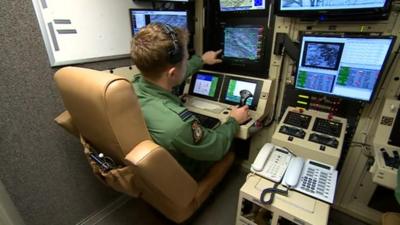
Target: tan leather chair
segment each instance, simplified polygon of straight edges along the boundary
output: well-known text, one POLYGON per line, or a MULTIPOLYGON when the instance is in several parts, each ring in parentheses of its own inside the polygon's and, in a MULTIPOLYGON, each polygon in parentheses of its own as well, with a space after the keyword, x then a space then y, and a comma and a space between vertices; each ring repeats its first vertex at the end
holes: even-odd
POLYGON ((163 147, 153 142, 147 130, 137 98, 130 82, 122 77, 103 72, 88 69, 73 67, 66 67, 59 70, 55 75, 55 80, 61 94, 66 110, 55 119, 57 123, 76 136, 80 136, 85 148, 86 157, 94 149, 110 157, 120 166, 116 169, 106 172, 99 170, 96 164, 87 157, 90 164, 96 176, 105 184, 119 191, 134 197, 140 197, 157 209, 168 218, 175 222, 180 223, 188 219, 209 195, 212 190, 223 177, 234 160, 234 155, 230 153, 212 167, 203 180, 196 182, 163 147))
POLYGON ((382 215, 382 225, 400 225, 400 213, 392 212, 387 212, 382 215))

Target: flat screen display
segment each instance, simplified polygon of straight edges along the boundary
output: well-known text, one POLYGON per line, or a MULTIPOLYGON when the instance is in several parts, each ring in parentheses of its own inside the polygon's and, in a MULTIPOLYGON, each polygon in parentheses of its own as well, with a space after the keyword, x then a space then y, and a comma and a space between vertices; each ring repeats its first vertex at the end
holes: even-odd
POLYGON ((290 16, 304 18, 314 18, 322 21, 327 20, 379 20, 388 18, 390 5, 391 0, 305 0, 307 1, 299 0, 277 0, 275 6, 277 15, 282 16, 290 16))
POLYGON ((150 23, 163 23, 171 25, 177 27, 187 29, 187 11, 166 11, 150 10, 146 10, 130 9, 131 27, 132 34, 136 33, 143 27, 150 23))
POLYGON ((247 78, 228 76, 226 76, 223 87, 222 91, 223 93, 221 97, 221 101, 233 105, 239 105, 241 96, 240 95, 240 90, 247 90, 251 92, 253 96, 247 99, 246 103, 249 107, 251 109, 255 110, 257 106, 260 95, 261 90, 263 83, 261 80, 247 78))
POLYGON ((263 26, 254 25, 244 26, 228 26, 224 27, 224 31, 223 58, 231 58, 240 60, 244 60, 257 61, 260 59, 262 50, 262 43, 264 30, 263 26))
POLYGON ((290 0, 280 0, 280 10, 283 11, 306 10, 331 10, 354 9, 377 8, 383 8, 388 0, 309 0, 305 1, 301 0, 300 1, 290 0))
POLYGON ((331 95, 365 101, 370 101, 372 97, 382 73, 389 54, 390 54, 394 40, 394 36, 376 37, 341 37, 304 35, 302 39, 301 47, 297 70, 295 87, 299 89, 324 94, 331 95))
POLYGON ((205 72, 199 72, 192 76, 189 92, 189 93, 196 96, 217 101, 219 96, 219 94, 223 79, 223 76, 218 74, 205 72))
MULTIPOLYGON (((227 92, 225 96, 225 100, 228 101, 238 103, 240 103, 240 91, 243 90, 247 90, 251 92, 251 93, 255 93, 256 88, 256 84, 255 83, 237 80, 231 79, 228 84, 228 88, 227 92)), ((248 105, 252 105, 253 99, 253 97, 251 97, 247 99, 246 104, 248 105)))
POLYGON ((253 10, 263 10, 266 8, 265 4, 265 0, 220 0, 220 10, 223 12, 244 11, 253 10))

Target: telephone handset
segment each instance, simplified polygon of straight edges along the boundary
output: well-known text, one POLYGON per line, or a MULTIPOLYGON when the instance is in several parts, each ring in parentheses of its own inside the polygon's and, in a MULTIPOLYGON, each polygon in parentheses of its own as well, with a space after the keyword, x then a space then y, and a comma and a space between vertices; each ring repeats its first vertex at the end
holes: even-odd
POLYGON ((289 165, 282 182, 283 185, 316 198, 332 204, 334 198, 335 190, 337 179, 337 170, 332 166, 315 161, 309 159, 305 161, 302 157, 295 157, 290 161, 289 165))
POLYGON ((290 162, 285 175, 283 182, 283 184, 289 188, 294 188, 297 186, 303 167, 304 163, 304 159, 300 157, 294 157, 290 162))
POLYGON ((282 180, 282 178, 291 159, 291 155, 288 151, 284 149, 269 143, 266 143, 261 149, 258 154, 254 162, 251 166, 251 171, 261 176, 278 183, 282 180))

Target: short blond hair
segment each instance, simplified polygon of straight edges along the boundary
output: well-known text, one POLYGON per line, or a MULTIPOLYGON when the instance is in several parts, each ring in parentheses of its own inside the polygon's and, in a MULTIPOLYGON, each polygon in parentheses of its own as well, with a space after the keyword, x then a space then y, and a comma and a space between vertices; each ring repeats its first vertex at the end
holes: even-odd
MULTIPOLYGON (((175 47, 171 36, 167 33, 163 27, 164 25, 157 23, 153 24, 150 24, 140 30, 133 38, 131 44, 131 56, 134 63, 144 76, 155 79, 159 78, 162 72, 166 70, 170 66, 175 66, 171 63, 169 51, 175 47)), ((179 54, 183 55, 182 56, 181 62, 184 56, 184 52, 187 48, 188 36, 187 30, 182 29, 170 26, 176 34, 177 41, 179 54)), ((180 63, 178 61, 175 65, 180 63)))

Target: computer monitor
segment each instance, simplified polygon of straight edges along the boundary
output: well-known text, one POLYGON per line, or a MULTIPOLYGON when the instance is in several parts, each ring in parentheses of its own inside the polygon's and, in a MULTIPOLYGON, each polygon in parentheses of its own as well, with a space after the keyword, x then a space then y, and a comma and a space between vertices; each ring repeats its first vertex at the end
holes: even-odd
POLYGON ((260 60, 261 55, 262 51, 262 47, 264 27, 260 25, 245 25, 241 26, 224 26, 224 32, 223 57, 237 60, 252 61, 256 61, 260 60))
POLYGON ((262 87, 264 81, 254 79, 230 76, 226 76, 224 82, 222 89, 222 95, 220 101, 228 104, 235 105, 239 105, 240 101, 240 90, 246 90, 250 91, 253 95, 253 97, 248 98, 246 102, 250 109, 256 110, 262 87))
POLYGON ((223 49, 222 57, 224 61, 220 64, 215 66, 215 70, 219 70, 225 72, 266 78, 268 67, 267 63, 269 60, 269 55, 267 55, 266 50, 268 45, 267 40, 268 29, 266 29, 264 25, 260 24, 243 23, 237 24, 223 24, 221 27, 221 43, 219 48, 223 49))
POLYGON ((266 1, 264 0, 243 0, 239 1, 231 0, 219 0, 220 4, 220 11, 223 12, 227 12, 244 11, 263 10, 267 9, 266 8, 266 1))
POLYGON ((195 96, 215 101, 218 101, 218 99, 221 87, 223 80, 223 75, 217 74, 218 73, 214 73, 202 72, 202 71, 193 75, 191 81, 189 89, 189 94, 195 96))
POLYGON ((143 27, 150 23, 163 23, 171 25, 176 27, 188 29, 187 11, 167 10, 160 11, 160 10, 135 9, 130 9, 131 26, 132 36, 136 33, 143 27))
POLYGON ((297 65, 296 81, 295 84, 296 89, 358 100, 367 102, 371 101, 377 85, 381 76, 389 54, 390 54, 395 38, 394 36, 364 36, 362 37, 340 36, 302 35, 300 55, 297 65))
POLYGON ((276 4, 276 14, 282 16, 309 17, 318 17, 322 20, 327 19, 332 16, 336 18, 336 19, 342 17, 353 19, 371 19, 372 15, 385 14, 381 16, 387 17, 388 12, 390 5, 390 0, 362 0, 358 1, 340 0, 307 1, 279 0, 278 0, 276 4), (366 17, 359 17, 363 15, 366 17), (353 15, 358 15, 358 17, 353 15))

